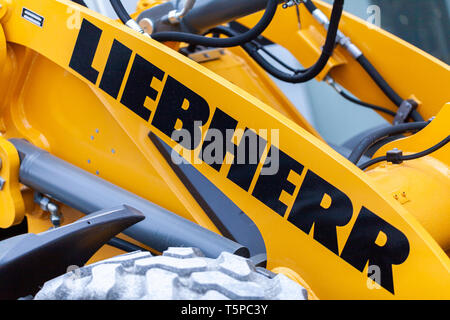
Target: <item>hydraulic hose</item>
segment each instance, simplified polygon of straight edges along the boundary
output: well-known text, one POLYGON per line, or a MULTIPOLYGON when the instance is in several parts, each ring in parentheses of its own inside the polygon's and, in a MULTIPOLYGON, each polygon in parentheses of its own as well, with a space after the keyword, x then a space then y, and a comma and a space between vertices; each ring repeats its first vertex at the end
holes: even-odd
POLYGON ((133 19, 131 17, 126 10, 123 5, 121 0, 110 0, 110 2, 115 12, 121 21, 126 25, 132 29, 142 34, 146 34, 136 21, 133 19))
MULTIPOLYGON (((291 83, 301 83, 309 81, 316 77, 324 69, 330 58, 333 54, 340 20, 343 12, 344 0, 335 0, 332 11, 330 20, 330 24, 327 35, 326 41, 321 54, 316 63, 311 67, 302 71, 301 73, 292 75, 285 73, 274 67, 263 59, 262 63, 270 74, 279 79, 291 83)), ((251 56, 255 56, 257 60, 261 60, 262 56, 258 52, 254 52, 251 56)))
POLYGON ((156 33, 152 35, 153 39, 161 42, 166 41, 185 42, 194 45, 201 45, 209 47, 229 47, 240 46, 257 38, 270 24, 276 12, 278 4, 278 0, 269 0, 263 16, 259 22, 250 30, 242 34, 228 38, 211 38, 199 35, 188 33, 168 31, 156 33))
POLYGON ((353 163, 357 164, 366 151, 372 146, 379 141, 385 138, 396 135, 401 134, 408 132, 414 132, 419 131, 426 127, 430 122, 413 122, 411 123, 406 123, 388 127, 372 132, 364 138, 356 148, 352 152, 348 159, 353 163))
MULTIPOLYGON (((242 45, 242 47, 264 70, 276 77, 278 75, 272 71, 276 69, 263 57, 258 53, 258 49, 262 51, 266 54, 272 59, 282 66, 295 74, 307 72, 307 69, 295 69, 285 63, 272 54, 261 45, 255 41, 242 45)), ((339 94, 344 98, 355 104, 381 112, 389 115, 395 117, 396 113, 390 110, 376 105, 361 101, 352 97, 345 92, 341 89, 334 85, 334 87, 339 94)), ((222 34, 228 36, 235 36, 238 34, 235 30, 222 26, 211 29, 208 33, 222 34)))
MULTIPOLYGON (((376 84, 383 92, 399 109, 404 101, 395 91, 385 80, 377 70, 357 47, 353 44, 346 38, 346 43, 345 47, 372 79, 376 84)), ((316 18, 323 23, 324 21, 323 14, 315 5, 311 0, 304 0, 303 2, 308 11, 316 18)), ((415 121, 425 121, 418 112, 417 110, 412 110, 409 117, 415 121)), ((342 39, 346 37, 342 33, 338 35, 342 39)))
MULTIPOLYGON (((403 161, 407 161, 417 159, 428 155, 438 150, 443 147, 450 142, 450 136, 447 136, 446 138, 437 144, 430 148, 421 152, 409 155, 403 155, 398 158, 398 160, 403 161)), ((363 170, 364 170, 373 165, 383 161, 388 161, 390 157, 386 156, 381 156, 366 162, 358 167, 363 170)))
POLYGON ((313 13, 317 8, 314 3, 310 0, 307 0, 303 1, 303 3, 310 13, 313 13))
POLYGON ((381 112, 382 112, 391 116, 395 117, 396 113, 388 109, 372 104, 362 101, 359 100, 354 98, 345 92, 343 91, 339 91, 341 92, 338 92, 342 97, 351 102, 364 107, 367 108, 381 112))
MULTIPOLYGON (((266 9, 262 18, 255 27, 244 33, 240 34, 228 34, 229 38, 211 38, 195 34, 178 32, 160 32, 152 35, 153 39, 159 41, 166 41, 185 42, 194 45, 201 45, 209 47, 225 47, 244 46, 244 49, 272 75, 286 82, 297 83, 307 82, 315 77, 323 70, 333 53, 339 24, 343 10, 344 0, 335 0, 331 16, 330 24, 327 36, 326 42, 323 48, 322 53, 318 60, 313 66, 292 75, 283 72, 272 66, 254 49, 247 44, 258 37, 270 24, 276 12, 279 0, 268 0, 266 9)), ((110 0, 114 9, 124 23, 129 24, 131 19, 119 0, 110 0)))
MULTIPOLYGON (((380 74, 377 70, 363 54, 356 59, 358 62, 369 75, 372 79, 377 85, 392 102, 398 107, 400 107, 404 100, 404 99, 399 96, 380 74)), ((415 121, 422 121, 424 120, 418 112, 417 110, 412 110, 410 117, 415 121)))
POLYGON ((85 4, 84 0, 71 0, 74 2, 85 7, 87 7, 86 2, 85 4))
POLYGON ((115 12, 121 21, 125 24, 129 23, 127 22, 133 19, 131 17, 128 13, 124 7, 121 0, 110 0, 110 2, 115 12))
POLYGON ((334 90, 344 98, 349 101, 358 105, 384 113, 394 117, 396 116, 396 113, 386 108, 381 107, 367 102, 362 101, 353 97, 344 91, 344 89, 339 85, 338 85, 332 77, 328 75, 329 76, 326 76, 325 80, 334 90))
POLYGON ((365 56, 361 55, 357 60, 358 62, 371 77, 374 81, 385 94, 395 105, 400 106, 403 101, 403 99, 389 86, 385 80, 365 56))
MULTIPOLYGON (((304 70, 296 70, 296 73, 290 74, 281 71, 268 62, 263 56, 258 53, 258 47, 248 42, 241 45, 248 54, 266 71, 273 76, 283 81, 291 83, 302 83, 313 79, 323 70, 333 53, 335 46, 339 23, 343 12, 344 0, 335 0, 332 11, 330 23, 325 44, 322 51, 321 55, 316 63, 311 67, 304 70)), ((217 27, 210 30, 210 32, 224 34, 232 38, 236 37, 236 32, 230 29, 222 27, 217 27)))
MULTIPOLYGON (((249 55, 251 57, 267 72, 275 77, 279 74, 276 73, 277 69, 268 62, 263 56, 258 53, 258 50, 262 49, 261 45, 253 41, 240 45, 249 55)), ((218 26, 208 31, 208 33, 211 33, 219 35, 221 34, 230 37, 234 37, 241 34, 230 28, 222 26, 218 26)), ((276 57, 272 55, 269 51, 263 51, 278 63, 295 74, 300 73, 307 71, 307 69, 301 70, 297 70, 287 65, 276 57)))

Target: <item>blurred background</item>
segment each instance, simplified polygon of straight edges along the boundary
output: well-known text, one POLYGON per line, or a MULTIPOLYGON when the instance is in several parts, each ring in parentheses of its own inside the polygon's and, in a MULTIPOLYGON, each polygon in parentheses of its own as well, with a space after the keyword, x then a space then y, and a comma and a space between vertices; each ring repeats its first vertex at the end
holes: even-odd
MULTIPOLYGON (((379 23, 379 26, 429 53, 444 62, 450 65, 450 0, 345 0, 345 10, 371 23, 379 23)), ((386 121, 372 110, 359 107, 343 99, 327 84, 314 81, 304 84, 289 84, 273 79, 300 111, 316 128, 319 132, 330 144, 341 145, 352 137, 372 127, 377 127, 386 121)), ((85 0, 89 7, 113 18, 117 18, 107 0, 85 0)), ((269 49, 292 66, 302 67, 288 52, 279 46, 274 45, 269 49)), ((137 0, 121 0, 129 12, 135 12, 137 0)), ((334 0, 323 0, 332 4, 334 0)))

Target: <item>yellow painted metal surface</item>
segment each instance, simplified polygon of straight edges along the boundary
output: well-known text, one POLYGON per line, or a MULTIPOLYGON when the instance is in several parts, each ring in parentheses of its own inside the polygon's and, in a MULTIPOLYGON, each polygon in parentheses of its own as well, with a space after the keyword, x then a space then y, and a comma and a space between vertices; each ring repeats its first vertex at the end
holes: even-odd
POLYGON ((22 221, 25 214, 25 205, 21 193, 19 179, 19 167, 20 165, 19 156, 16 150, 12 144, 4 138, 0 136, 0 160, 1 158, 0 175, 2 181, 0 181, 0 228, 8 228, 22 221))
MULTIPOLYGON (((152 122, 159 111, 162 93, 169 79, 174 79, 203 98, 209 106, 207 121, 203 125, 203 135, 207 131, 214 113, 219 109, 238 121, 238 128, 250 128, 256 132, 260 130, 277 130, 280 139, 268 135, 268 144, 278 149, 303 168, 298 172, 290 171, 287 178, 294 186, 290 193, 283 189, 276 200, 286 205, 285 213, 279 214, 254 196, 262 165, 269 151, 267 146, 248 191, 227 178, 229 165, 218 172, 202 161, 196 161, 200 146, 192 151, 184 150, 184 156, 206 177, 254 221, 263 236, 267 250, 269 270, 291 270, 303 280, 319 299, 367 299, 450 298, 450 260, 441 247, 410 212, 378 186, 375 181, 328 146, 319 138, 301 126, 301 118, 280 107, 275 109, 265 103, 281 103, 282 99, 274 99, 275 94, 257 97, 213 72, 163 45, 133 31, 119 23, 65 0, 1 0, 8 8, 8 15, 2 22, 8 44, 8 60, 5 65, 10 67, 11 73, 2 75, 0 82, 9 85, 0 107, 4 127, 2 132, 6 138, 17 137, 24 138, 65 160, 176 213, 217 232, 215 227, 159 154, 148 137, 150 131, 174 149, 177 144, 152 122), (368 211, 403 234, 408 243, 407 257, 401 263, 392 265, 393 290, 375 286, 368 277, 369 261, 360 270, 342 258, 344 249, 351 241, 364 213, 368 211), (337 254, 317 240, 314 228, 305 233, 290 221, 290 215, 304 183, 311 174, 315 174, 347 196, 351 204, 345 213, 350 215, 349 221, 336 229, 337 254), (158 93, 155 100, 147 99, 144 107, 151 111, 150 119, 145 120, 119 102, 133 63, 128 68, 117 100, 98 88, 114 39, 133 51, 132 62, 138 55, 164 72, 162 80, 154 78, 149 85, 158 93), (92 83, 69 66, 81 24, 85 20, 103 32, 91 67, 99 72, 97 81, 92 83), (20 17, 23 6, 46 18, 42 29, 20 17)), ((368 30, 368 43, 384 42, 386 37, 410 59, 418 64, 418 72, 434 76, 421 91, 413 91, 423 103, 420 110, 426 116, 433 114, 441 107, 444 94, 431 84, 447 83, 448 68, 414 48, 392 39, 379 30, 368 30)), ((331 72, 350 68, 349 75, 335 76, 343 82, 362 73, 349 62, 331 72)), ((407 95, 407 81, 388 73, 387 77, 403 95, 407 95)), ((355 27, 356 41, 365 31, 360 22, 346 17, 344 28, 355 27)), ((289 26, 290 20, 282 17, 290 11, 282 11, 274 24, 289 26)), ((320 206, 326 208, 333 204, 325 192, 320 206)), ((32 223, 34 232, 43 231, 44 223, 32 223)), ((78 214, 65 211, 66 224, 78 214)), ((392 59, 385 59, 386 69, 391 69, 392 59)), ((382 248, 383 231, 376 244, 382 248)), ((361 87, 371 93, 372 86, 368 84, 361 87)), ((448 147, 441 150, 448 154, 448 147)))
POLYGON ((368 173, 385 193, 397 201, 414 216, 416 217, 421 224, 433 237, 440 246, 447 252, 450 248, 450 210, 450 178, 448 166, 444 165, 437 160, 430 157, 426 157, 417 160, 405 162, 401 165, 385 164, 375 168, 368 173))
MULTIPOLYGON (((425 157, 405 162, 399 165, 384 163, 367 172, 385 192, 392 197, 417 218, 417 219, 433 237, 445 252, 450 250, 450 163, 450 153, 444 148, 425 157)), ((376 152, 375 157, 380 156, 396 147, 406 154, 411 154, 423 151, 440 142, 450 134, 450 103, 444 106, 436 118, 424 129, 412 136, 389 143, 376 152)))
POLYGON ((243 89, 299 125, 303 128, 317 137, 321 136, 301 114, 298 110, 286 97, 262 68, 247 55, 243 49, 239 48, 232 48, 224 51, 227 53, 220 59, 202 63, 205 67, 228 80, 235 85, 243 89))

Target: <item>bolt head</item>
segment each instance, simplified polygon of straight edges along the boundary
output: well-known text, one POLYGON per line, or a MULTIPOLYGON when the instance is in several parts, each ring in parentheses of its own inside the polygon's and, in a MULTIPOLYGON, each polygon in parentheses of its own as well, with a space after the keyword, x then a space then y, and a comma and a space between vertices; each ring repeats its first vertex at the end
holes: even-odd
POLYGON ((150 35, 152 34, 154 30, 154 26, 152 20, 151 20, 147 18, 143 18, 143 19, 139 21, 139 25, 144 31, 146 33, 150 35))

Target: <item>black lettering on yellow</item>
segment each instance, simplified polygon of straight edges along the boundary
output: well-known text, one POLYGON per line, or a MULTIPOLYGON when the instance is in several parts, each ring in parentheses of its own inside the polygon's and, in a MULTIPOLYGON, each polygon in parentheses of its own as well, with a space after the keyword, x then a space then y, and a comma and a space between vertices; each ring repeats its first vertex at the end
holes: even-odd
POLYGON ((295 185, 288 181, 288 177, 291 171, 295 172, 300 176, 304 167, 299 163, 285 153, 274 146, 271 146, 268 156, 269 159, 276 150, 279 154, 279 168, 274 175, 264 175, 264 170, 261 171, 261 175, 259 176, 252 194, 258 199, 281 216, 285 215, 288 206, 279 200, 280 196, 283 190, 292 196, 295 190, 295 185))
POLYGON ((147 97, 154 101, 156 100, 158 93, 156 90, 151 87, 151 83, 154 77, 162 82, 164 76, 164 72, 142 57, 140 55, 136 54, 122 97, 121 102, 123 104, 143 119, 147 121, 150 119, 151 111, 144 106, 144 103, 147 97))
POLYGON ((99 74, 100 73, 91 66, 103 31, 85 19, 83 19, 78 36, 69 65, 75 71, 94 84, 96 83, 99 74))
POLYGON ((200 154, 201 159, 213 168, 218 171, 220 171, 226 155, 226 152, 234 153, 234 144, 230 141, 226 139, 227 135, 232 135, 230 133, 235 131, 238 125, 238 121, 227 114, 217 107, 212 117, 211 123, 207 132, 202 146, 202 151, 200 154), (206 151, 213 145, 217 145, 216 150, 211 150, 211 152, 221 152, 220 156, 213 154, 212 155, 208 153, 209 159, 204 158, 206 151), (214 159, 212 156, 218 160, 213 162, 208 160, 214 159), (221 139, 219 143, 214 139, 221 139), (213 130, 216 134, 213 134, 213 130))
POLYGON ((234 155, 233 162, 228 173, 227 178, 229 179, 246 191, 248 191, 261 159, 262 155, 267 143, 267 141, 259 136, 247 127, 238 146, 234 145, 234 155))
POLYGON ((191 150, 195 149, 201 142, 201 130, 200 126, 204 125, 208 121, 210 114, 210 109, 208 104, 205 99, 175 79, 169 76, 167 80, 159 103, 152 122, 153 125, 169 137, 172 137, 176 123, 179 119, 182 123, 182 129, 186 130, 190 133, 191 137, 190 141, 183 140, 179 143, 185 148, 191 150), (183 107, 184 103, 188 103, 188 106, 185 110, 183 107), (198 127, 197 123, 201 124, 198 127))
POLYGON ((115 99, 117 99, 123 80, 124 76, 130 60, 132 52, 129 48, 125 46, 117 40, 114 40, 107 62, 99 87, 108 94, 115 99))
POLYGON ((358 270, 362 272, 367 264, 380 267, 380 285, 389 291, 394 294, 394 289, 392 265, 398 265, 402 263, 407 259, 410 249, 408 240, 404 234, 400 231, 363 206, 359 214, 348 239, 341 254, 341 258, 346 261, 358 270), (376 243, 377 237, 383 232, 386 238, 386 242, 381 246, 376 243))
MULTIPOLYGON (((381 275, 380 285, 394 294, 394 280, 392 266, 401 264, 407 259, 410 249, 408 240, 403 233, 363 206, 339 257, 361 272, 369 265, 379 267, 381 275), (385 244, 379 244, 377 239, 383 233, 386 239, 385 244)), ((347 225, 351 219, 353 211, 352 202, 346 194, 313 172, 308 170, 288 218, 289 222, 307 234, 314 228, 313 238, 334 253, 339 256, 337 228, 347 225), (328 199, 324 205, 324 198, 328 199)), ((151 124, 170 138, 178 121, 182 122, 182 128, 190 132, 191 140, 178 142, 185 148, 192 150, 199 146, 201 142, 200 128, 208 122, 210 114, 210 107, 204 98, 169 75, 151 124)), ((259 175, 252 195, 281 216, 286 216, 287 205, 280 201, 282 190, 293 196, 296 186, 288 180, 289 174, 293 171, 300 175, 304 169, 303 165, 278 148, 271 146, 268 156, 271 160, 273 152, 279 152, 279 169, 273 174, 263 174, 264 170, 259 175)), ((143 105, 147 97, 155 101, 159 93, 150 86, 154 77, 162 82, 165 73, 137 53, 120 102, 144 120, 149 121, 152 112, 143 105)), ((267 142, 248 128, 245 133, 247 137, 236 146, 230 139, 223 139, 223 149, 235 156, 227 178, 247 191, 256 173, 256 169, 267 142), (253 138, 259 143, 257 149, 250 149, 246 139, 253 138), (245 154, 244 161, 240 163, 236 156, 241 152, 245 154), (256 163, 250 159, 253 155, 256 159, 256 163)), ((103 31, 85 19, 83 19, 69 65, 75 71, 93 84, 97 83, 99 72, 92 65, 103 31)), ((118 41, 114 39, 99 87, 113 98, 117 99, 133 51, 118 41)), ((219 130, 225 138, 231 136, 225 132, 229 129, 234 132, 238 126, 238 121, 217 107, 209 128, 219 130)), ((223 162, 207 163, 219 172, 223 162)), ((210 140, 206 138, 202 151, 210 144, 210 140)))
POLYGON ((313 172, 309 170, 306 175, 289 216, 287 220, 307 234, 309 234, 314 224, 314 239, 336 254, 339 254, 338 249, 336 226, 345 226, 351 219, 353 212, 353 207, 349 198, 341 191, 323 179, 313 172), (321 205, 323 198, 327 195, 331 200, 331 204, 326 209, 321 205))

